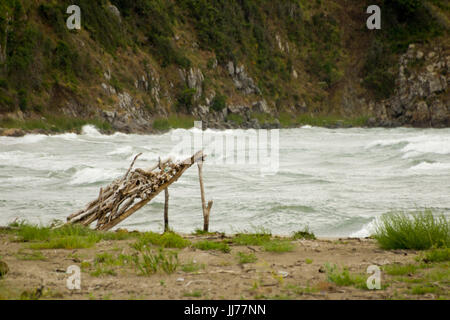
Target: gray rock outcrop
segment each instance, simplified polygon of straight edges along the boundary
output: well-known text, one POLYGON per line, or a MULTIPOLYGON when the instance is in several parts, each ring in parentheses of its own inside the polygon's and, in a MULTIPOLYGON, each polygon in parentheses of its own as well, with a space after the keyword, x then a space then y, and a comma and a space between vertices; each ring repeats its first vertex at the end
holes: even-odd
POLYGON ((410 45, 408 51, 400 57, 400 64, 395 93, 392 97, 379 103, 376 107, 378 124, 389 126, 410 125, 418 127, 443 127, 450 126, 450 97, 448 92, 448 88, 450 81, 450 54, 441 48, 436 48, 426 53, 425 49, 417 48, 417 45, 410 45))

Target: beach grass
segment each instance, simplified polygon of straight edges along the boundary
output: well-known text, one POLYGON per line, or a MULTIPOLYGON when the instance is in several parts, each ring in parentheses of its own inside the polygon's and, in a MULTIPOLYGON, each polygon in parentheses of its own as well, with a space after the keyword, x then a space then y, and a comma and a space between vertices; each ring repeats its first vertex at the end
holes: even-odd
POLYGON ((156 273, 159 271, 165 272, 167 274, 172 274, 178 269, 180 265, 178 257, 178 253, 171 251, 167 251, 161 248, 157 252, 147 247, 143 247, 138 253, 139 254, 133 256, 133 261, 136 267, 141 273, 143 275, 148 276, 156 273))
POLYGON ((170 115, 169 117, 165 118, 159 118, 155 119, 153 123, 153 127, 155 130, 162 131, 167 131, 171 129, 175 129, 179 128, 184 129, 189 129, 194 127, 194 122, 195 120, 193 116, 187 115, 177 114, 179 115, 170 115))
POLYGON ((355 274, 351 274, 347 267, 340 268, 335 265, 331 265, 327 263, 325 264, 325 268, 327 276, 327 280, 339 286, 353 286, 360 289, 368 289, 367 287, 366 280, 364 276, 355 274))
POLYGON ((45 255, 42 252, 38 251, 34 251, 28 252, 21 249, 16 253, 15 257, 20 260, 29 261, 44 261, 47 259, 45 255))
POLYGON ((434 248, 426 252, 422 260, 427 263, 434 262, 445 262, 450 261, 450 248, 446 247, 442 248, 434 248))
POLYGON ((205 269, 205 264, 200 264, 195 262, 191 260, 191 261, 182 265, 181 268, 182 271, 188 273, 195 273, 202 269, 205 269))
POLYGON ((249 263, 253 263, 257 261, 257 259, 256 255, 252 253, 239 252, 237 253, 238 263, 241 264, 241 265, 249 263))
POLYGON ((302 230, 301 230, 293 232, 292 237, 293 240, 303 239, 308 240, 315 240, 316 238, 315 234, 308 228, 310 227, 306 227, 302 230))
POLYGON ((286 240, 270 240, 272 241, 265 242, 263 245, 264 250, 268 252, 280 253, 293 251, 295 247, 290 241, 286 240))
POLYGON ((269 231, 265 230, 259 230, 258 232, 254 233, 240 233, 235 235, 232 240, 233 244, 238 245, 250 245, 261 246, 265 243, 270 241, 271 239, 271 234, 269 231))
POLYGON ((153 232, 146 232, 141 234, 140 234, 138 239, 135 244, 131 245, 136 249, 140 251, 143 246, 153 245, 165 248, 176 248, 181 249, 187 247, 191 244, 190 241, 185 239, 181 236, 173 232, 167 232, 160 234, 153 232))
POLYGON ((415 274, 420 267, 420 266, 415 264, 411 264, 401 265, 394 264, 392 265, 387 265, 383 267, 383 270, 386 274, 394 276, 410 275, 415 274))
POLYGON ((35 250, 44 249, 66 249, 89 248, 102 240, 124 240, 137 236, 133 233, 115 232, 104 232, 96 231, 78 224, 70 225, 64 225, 57 227, 53 225, 47 226, 37 225, 31 224, 25 221, 19 221, 11 224, 10 223, 8 232, 15 235, 15 241, 29 243, 28 247, 35 250))
POLYGON ((231 250, 228 244, 224 242, 218 242, 214 241, 204 240, 205 241, 200 241, 195 243, 193 246, 195 248, 206 251, 211 250, 215 250, 220 251, 225 253, 229 253, 231 250))
POLYGON ((376 226, 375 234, 373 236, 377 241, 381 248, 386 249, 406 249, 425 250, 434 247, 450 247, 450 223, 443 214, 439 215, 433 214, 432 210, 428 210, 413 212, 415 213, 395 212, 387 213, 382 216, 380 221, 376 226))

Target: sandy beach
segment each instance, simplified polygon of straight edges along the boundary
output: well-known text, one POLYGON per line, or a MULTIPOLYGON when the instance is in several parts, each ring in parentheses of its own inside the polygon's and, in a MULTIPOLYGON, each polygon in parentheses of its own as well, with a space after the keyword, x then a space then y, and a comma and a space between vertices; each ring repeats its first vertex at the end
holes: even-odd
POLYGON ((230 252, 215 250, 200 250, 193 245, 180 249, 163 249, 177 252, 179 266, 171 275, 161 271, 145 276, 129 261, 120 257, 133 255, 133 239, 119 240, 102 240, 92 247, 83 249, 31 249, 29 243, 17 242, 11 233, 4 232, 0 234, 0 259, 7 263, 9 271, 0 281, 0 299, 7 299, 250 299, 449 299, 449 287, 448 262, 437 264, 425 264, 421 259, 422 253, 412 250, 381 250, 374 240, 353 238, 305 240, 279 239, 274 241, 288 241, 291 246, 289 252, 271 252, 259 245, 236 245, 231 237, 219 234, 199 235, 183 235, 185 239, 194 244, 203 241, 229 243, 230 252), (363 284, 369 276, 366 269, 371 265, 377 265, 381 271, 381 290, 368 290, 363 284), (68 267, 73 265, 81 267, 81 290, 69 290, 66 283, 70 275, 66 273, 68 267), (360 279, 347 285, 331 280, 329 265, 348 269, 349 278, 360 279))

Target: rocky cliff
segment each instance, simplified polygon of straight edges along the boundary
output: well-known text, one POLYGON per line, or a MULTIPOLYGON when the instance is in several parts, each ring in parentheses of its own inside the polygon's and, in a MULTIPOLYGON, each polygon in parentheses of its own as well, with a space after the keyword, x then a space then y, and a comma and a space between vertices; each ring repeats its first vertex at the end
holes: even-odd
POLYGON ((392 126, 410 125, 420 127, 446 127, 450 126, 450 96, 447 89, 450 83, 450 47, 446 45, 431 46, 411 44, 406 53, 400 56, 398 76, 396 80, 396 88, 393 96, 375 105, 373 109, 376 113, 376 118, 370 119, 369 123, 373 125, 392 126))
POLYGON ((307 1, 290 0, 279 2, 246 0, 238 1, 150 0, 54 1, 36 1, 6 0, 0 6, 0 128, 21 128, 26 130, 51 131, 76 130, 84 123, 94 123, 105 131, 150 132, 176 127, 189 127, 194 119, 205 121, 208 127, 225 128, 239 127, 268 128, 306 124, 336 126, 351 125, 440 127, 449 125, 450 109, 448 90, 449 46, 448 27, 449 7, 446 1, 393 0, 377 1, 382 9, 382 30, 366 29, 366 7, 374 1, 338 0, 307 1), (66 9, 71 3, 81 7, 81 30, 68 30, 66 26, 66 9))

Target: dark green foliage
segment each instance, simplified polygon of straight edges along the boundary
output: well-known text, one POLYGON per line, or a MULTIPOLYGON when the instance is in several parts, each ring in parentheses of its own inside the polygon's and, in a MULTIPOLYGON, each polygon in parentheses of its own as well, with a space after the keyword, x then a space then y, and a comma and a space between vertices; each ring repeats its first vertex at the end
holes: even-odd
POLYGON ((300 239, 315 240, 316 238, 315 234, 311 231, 310 231, 308 227, 305 227, 303 230, 294 232, 292 236, 293 239, 295 240, 300 239))
POLYGON ((366 75, 363 84, 374 92, 375 97, 381 100, 389 97, 393 93, 395 86, 395 73, 391 69, 394 64, 394 58, 386 44, 380 41, 375 41, 369 50, 366 62, 363 71, 366 75))
POLYGON ((368 52, 365 65, 363 71, 364 86, 372 91, 377 99, 381 100, 389 97, 393 92, 397 71, 398 61, 397 54, 403 54, 411 43, 422 43, 442 34, 443 29, 424 7, 421 0, 384 0, 383 4, 382 23, 382 29, 376 32, 372 45, 368 52))
POLYGON ((423 0, 392 0, 390 1, 386 1, 386 4, 392 6, 398 15, 401 20, 407 19, 409 17, 415 14, 418 10, 422 8, 423 4, 423 0))
POLYGON ((226 100, 227 100, 226 96, 225 96, 221 94, 216 94, 211 103, 211 106, 212 110, 217 111, 222 111, 225 107, 226 109, 226 100))
POLYGON ((182 111, 186 111, 189 113, 191 110, 194 104, 194 97, 196 92, 196 88, 186 88, 180 92, 177 96, 177 99, 176 110, 180 112, 182 111))
POLYGON ((175 64, 183 68, 189 68, 192 62, 185 56, 181 50, 177 48, 173 40, 173 27, 175 15, 173 4, 171 2, 159 0, 148 1, 142 0, 135 1, 119 0, 113 0, 112 3, 118 7, 122 14, 130 25, 130 32, 133 33, 139 31, 145 34, 149 42, 141 45, 148 45, 150 50, 160 64, 164 67, 175 64))
POLYGON ((151 44, 151 50, 162 66, 165 67, 172 64, 175 64, 182 67, 186 69, 190 67, 191 63, 189 59, 183 55, 181 51, 176 48, 173 43, 168 37, 155 35, 149 36, 149 40, 151 44))
POLYGON ((54 52, 54 56, 53 63, 55 67, 67 73, 71 73, 75 66, 77 65, 79 57, 78 53, 71 47, 66 43, 62 41, 59 41, 56 46, 54 52))
POLYGON ((52 4, 44 3, 38 6, 38 12, 44 23, 50 25, 56 34, 60 35, 64 35, 68 31, 66 27, 66 20, 64 15, 65 11, 64 6, 53 3, 52 4))
POLYGON ((326 82, 328 86, 335 84, 340 78, 342 76, 339 70, 338 64, 341 54, 341 46, 340 31, 337 25, 337 21, 332 17, 323 13, 313 15, 311 22, 305 22, 305 33, 306 41, 311 43, 308 53, 307 71, 312 74, 317 76, 322 81, 326 82))
POLYGON ((23 112, 27 110, 28 101, 27 100, 27 94, 25 90, 22 89, 18 91, 19 105, 20 110, 23 112))

